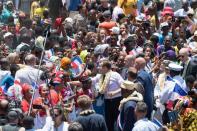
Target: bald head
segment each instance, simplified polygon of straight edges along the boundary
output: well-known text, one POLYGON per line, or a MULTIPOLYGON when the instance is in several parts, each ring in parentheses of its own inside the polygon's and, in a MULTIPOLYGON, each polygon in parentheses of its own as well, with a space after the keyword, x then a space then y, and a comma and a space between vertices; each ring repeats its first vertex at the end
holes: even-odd
POLYGON ((125 61, 125 67, 132 67, 134 64, 135 60, 135 56, 131 55, 127 55, 125 58, 124 63, 125 61))
POLYGON ((4 99, 0 101, 0 110, 5 111, 7 110, 9 102, 7 101, 9 100, 4 99))
POLYGON ((187 54, 188 56, 189 53, 187 48, 181 48, 179 52, 179 54, 187 54))
POLYGON ((180 49, 179 53, 179 57, 180 59, 183 63, 187 61, 189 58, 189 50, 187 48, 184 48, 180 49))
POLYGON ((138 71, 145 68, 146 62, 144 58, 140 57, 138 58, 136 58, 135 63, 135 67, 138 71))

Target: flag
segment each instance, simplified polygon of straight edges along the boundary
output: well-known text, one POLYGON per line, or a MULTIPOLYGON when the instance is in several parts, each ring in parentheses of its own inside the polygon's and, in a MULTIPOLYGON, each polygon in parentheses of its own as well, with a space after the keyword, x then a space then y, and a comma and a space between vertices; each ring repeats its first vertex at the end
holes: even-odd
POLYGON ((33 89, 38 89, 38 84, 37 86, 36 82, 32 82, 31 87, 32 85, 33 89))
POLYGON ((3 99, 5 99, 4 92, 2 88, 2 87, 1 85, 0 92, 0 100, 3 99))
POLYGON ((1 86, 0 87, 2 92, 5 93, 7 92, 6 88, 6 84, 1 86))
POLYGON ((71 59, 71 65, 73 69, 79 68, 81 66, 82 62, 81 58, 78 56, 77 56, 71 59))
POLYGON ((181 96, 186 96, 187 94, 187 92, 183 89, 181 85, 180 85, 174 80, 172 78, 168 76, 167 79, 167 80, 172 83, 169 85, 173 87, 171 98, 171 100, 174 100, 181 96))
POLYGON ((181 88, 181 86, 179 86, 176 82, 173 92, 177 93, 181 96, 186 96, 187 95, 186 91, 181 88))
POLYGON ((158 128, 161 128, 163 126, 161 122, 156 118, 154 117, 152 121, 154 124, 158 126, 158 128))
POLYGON ((14 84, 8 88, 7 92, 7 96, 8 96, 14 99, 22 100, 22 88, 20 82, 20 80, 19 79, 15 79, 14 82, 14 84))
POLYGON ((80 57, 78 56, 77 56, 73 58, 72 57, 71 62, 72 72, 74 76, 77 75, 82 72, 82 61, 80 57))

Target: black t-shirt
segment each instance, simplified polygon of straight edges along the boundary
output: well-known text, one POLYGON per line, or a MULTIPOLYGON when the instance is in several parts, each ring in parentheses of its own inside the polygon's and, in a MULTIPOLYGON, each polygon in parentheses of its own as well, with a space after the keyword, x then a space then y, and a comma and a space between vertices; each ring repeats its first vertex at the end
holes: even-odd
POLYGON ((108 6, 107 8, 106 8, 100 5, 99 7, 98 5, 98 10, 99 12, 103 12, 109 10, 108 6))

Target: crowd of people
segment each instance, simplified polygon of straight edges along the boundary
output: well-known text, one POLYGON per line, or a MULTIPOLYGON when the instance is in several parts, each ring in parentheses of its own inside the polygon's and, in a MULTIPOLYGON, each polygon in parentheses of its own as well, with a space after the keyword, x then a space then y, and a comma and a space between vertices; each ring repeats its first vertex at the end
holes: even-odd
POLYGON ((196 131, 197 127, 197 16, 197 0, 69 0, 62 0, 63 6, 59 7, 60 12, 55 19, 50 13, 52 9, 47 5, 51 2, 44 0, 23 1, 18 0, 12 1, 8 0, 0 2, 0 100, 0 130, 5 131, 120 131, 157 131, 162 130, 166 131, 170 130, 179 131, 196 131), (75 13, 66 5, 70 2, 75 13))

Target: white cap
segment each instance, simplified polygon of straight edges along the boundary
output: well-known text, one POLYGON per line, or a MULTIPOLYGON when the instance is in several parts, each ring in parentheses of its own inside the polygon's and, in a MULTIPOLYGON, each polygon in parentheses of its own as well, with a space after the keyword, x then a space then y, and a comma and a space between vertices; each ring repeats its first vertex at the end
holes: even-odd
POLYGON ((166 22, 164 22, 160 24, 160 28, 162 28, 170 25, 166 22))
POLYGON ((14 3, 10 0, 6 2, 6 5, 12 4, 14 3))
POLYGON ((197 42, 194 41, 189 43, 189 48, 193 49, 192 50, 197 48, 197 42))
POLYGON ((174 16, 177 17, 186 17, 187 16, 187 12, 186 12, 183 10, 176 10, 178 11, 174 12, 174 16))
POLYGON ((74 24, 72 23, 74 23, 72 18, 68 17, 64 20, 64 24, 68 23, 72 25, 74 24))
POLYGON ((144 21, 145 19, 145 15, 141 13, 141 14, 135 17, 136 20, 139 21, 144 21))
POLYGON ((4 39, 9 36, 13 36, 14 35, 10 32, 8 32, 4 34, 3 37, 4 39))
POLYGON ((177 71, 181 71, 183 68, 184 67, 175 63, 171 63, 168 65, 169 69, 170 70, 177 71))
POLYGON ((120 28, 118 27, 113 27, 109 30, 112 31, 113 34, 115 34, 119 35, 120 31, 120 28))

